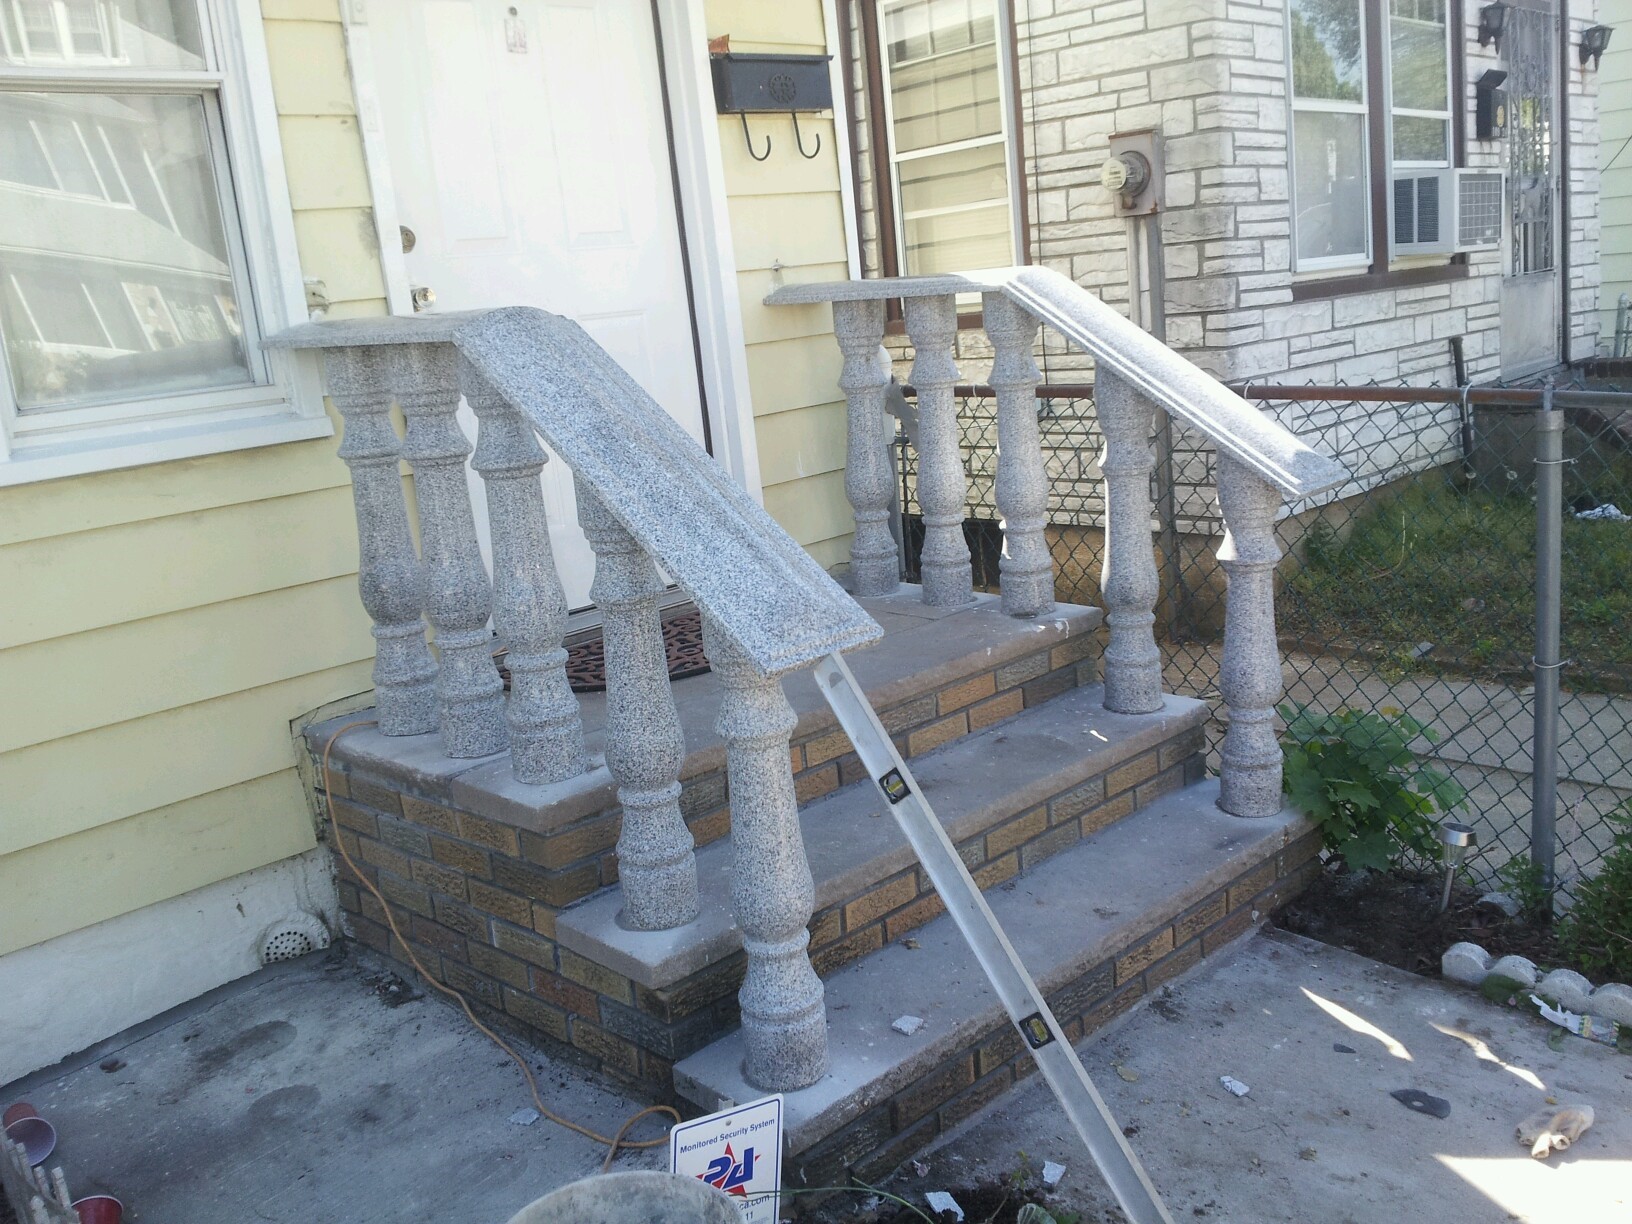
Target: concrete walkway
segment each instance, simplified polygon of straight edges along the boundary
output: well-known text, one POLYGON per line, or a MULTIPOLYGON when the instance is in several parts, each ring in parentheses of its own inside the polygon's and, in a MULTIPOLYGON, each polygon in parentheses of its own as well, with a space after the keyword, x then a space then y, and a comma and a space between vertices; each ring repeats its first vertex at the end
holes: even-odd
MULTIPOLYGON (((1474 992, 1404 973, 1285 933, 1269 931, 1146 1002, 1113 1031, 1081 1048, 1083 1060, 1176 1219, 1242 1224, 1376 1224, 1380 1222, 1603 1224, 1632 1220, 1632 1057, 1572 1037, 1550 1049, 1548 1025, 1486 1002, 1474 992), (1549 1098, 1594 1104, 1598 1122, 1573 1148, 1543 1164, 1514 1140, 1514 1124, 1549 1098), (1451 1102, 1446 1120, 1408 1111, 1388 1094, 1415 1087, 1451 1102), (1224 1074, 1249 1084, 1251 1094, 1238 1100, 1219 1085, 1224 1074)), ((993 1181, 1016 1169, 1023 1151, 1034 1169, 1052 1160, 1068 1166, 1054 1203, 1083 1213, 1083 1224, 1123 1219, 1045 1085, 1035 1082, 929 1154, 925 1177, 909 1169, 887 1187, 922 1204, 922 1192, 993 1181)))
MULTIPOLYGON (((543 1120, 524 1127, 507 1120, 531 1101, 516 1066, 446 1002, 396 990, 382 962, 337 951, 270 968, 104 1044, 82 1066, 36 1075, 0 1090, 0 1103, 28 1099, 59 1129, 59 1146, 50 1163, 62 1165, 74 1194, 111 1193, 125 1201, 130 1224, 448 1222, 452 1224, 503 1224, 518 1208, 568 1181, 596 1173, 606 1149, 543 1120)), ((542 1093, 558 1112, 608 1135, 645 1103, 622 1098, 579 1071, 518 1045, 537 1070, 542 1093)), ((620 1154, 617 1168, 666 1167, 666 1152, 620 1154)), ((662 1118, 640 1123, 635 1138, 666 1135, 662 1118)))

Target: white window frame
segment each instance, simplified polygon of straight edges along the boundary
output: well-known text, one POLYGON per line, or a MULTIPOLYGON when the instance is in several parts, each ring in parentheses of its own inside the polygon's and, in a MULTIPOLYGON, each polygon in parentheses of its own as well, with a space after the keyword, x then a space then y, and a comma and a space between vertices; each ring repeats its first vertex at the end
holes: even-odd
POLYGON ((1291 203, 1292 250, 1295 272, 1316 272, 1323 273, 1369 269, 1374 258, 1371 218, 1371 194, 1373 169, 1370 157, 1370 129, 1372 123, 1369 68, 1367 51, 1370 17, 1367 0, 1356 0, 1359 13, 1360 81, 1361 98, 1357 103, 1323 99, 1301 99, 1296 95, 1292 49, 1291 4, 1287 5, 1284 27, 1287 50, 1286 82, 1289 121, 1288 136, 1289 192, 1291 203), (1297 220, 1298 214, 1295 124, 1299 112, 1318 113, 1358 114, 1361 120, 1364 174, 1362 196, 1366 219, 1364 252, 1360 254, 1305 258, 1298 255, 1297 220))
MULTIPOLYGON (((1442 111, 1408 108, 1398 108, 1393 105, 1393 58, 1390 52, 1385 58, 1384 75, 1387 102, 1386 115, 1388 122, 1386 137, 1390 170, 1450 169, 1455 160, 1453 110, 1457 94, 1453 77, 1453 51, 1451 39, 1455 6, 1451 0, 1443 0, 1446 15, 1445 24, 1446 108, 1442 111), (1446 157, 1438 160, 1414 161, 1397 160, 1394 156, 1394 119, 1399 117, 1435 119, 1444 122, 1446 157)), ((1391 52, 1393 15, 1388 9, 1389 0, 1378 0, 1384 23, 1384 46, 1391 52)))
POLYGON ((1001 144, 1004 151, 1004 169, 1008 192, 1006 200, 1011 260, 1017 264, 1025 261, 1021 246, 1021 227, 1019 215, 1020 185, 1016 177, 1014 118, 1014 92, 1018 85, 1012 80, 1010 40, 1012 32, 1009 5, 1002 0, 993 0, 994 48, 997 54, 1001 130, 999 134, 934 145, 899 154, 896 148, 892 74, 885 23, 887 13, 914 0, 878 0, 876 7, 876 33, 883 98, 885 151, 889 168, 889 185, 893 206, 897 266, 903 275, 909 275, 907 256, 907 224, 909 220, 992 207, 995 201, 983 201, 938 209, 916 210, 909 219, 903 208, 899 169, 902 163, 934 155, 1001 144))
POLYGON ((206 42, 205 72, 75 67, 70 60, 50 67, 0 65, 0 89, 100 92, 216 92, 220 105, 204 107, 215 163, 254 383, 248 386, 20 412, 13 398, 3 345, 0 349, 0 487, 333 435, 315 363, 288 352, 263 352, 256 340, 306 320, 307 314, 259 0, 198 0, 206 42))
MULTIPOLYGON (((1454 108, 1458 103, 1458 83, 1455 77, 1452 38, 1457 36, 1453 0, 1446 0, 1446 110, 1442 112, 1394 107, 1389 0, 1360 0, 1361 102, 1351 103, 1296 98, 1293 81, 1291 14, 1289 5, 1284 28, 1287 50, 1288 146, 1294 274, 1326 274, 1369 270, 1375 261, 1371 185, 1377 169, 1370 162, 1370 135, 1372 123, 1383 122, 1387 199, 1391 201, 1396 172, 1451 168, 1456 160, 1454 108), (1365 165, 1366 255, 1300 258, 1297 254, 1296 144, 1294 126, 1299 112, 1360 113, 1366 150, 1365 165), (1445 121, 1447 157, 1436 161, 1395 161, 1394 154, 1393 121, 1396 116, 1438 119, 1445 121), (1369 36, 1373 20, 1379 23, 1381 37, 1377 40, 1384 53, 1381 77, 1383 97, 1373 100, 1370 89, 1369 36)), ((1389 267, 1443 261, 1443 256, 1409 255, 1390 258, 1389 267)))

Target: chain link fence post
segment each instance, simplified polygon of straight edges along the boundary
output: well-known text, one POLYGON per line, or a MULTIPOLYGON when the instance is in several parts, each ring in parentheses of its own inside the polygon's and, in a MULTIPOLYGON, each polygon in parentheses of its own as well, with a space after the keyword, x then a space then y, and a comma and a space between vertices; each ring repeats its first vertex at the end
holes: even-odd
POLYGON ((1530 855, 1549 898, 1556 885, 1555 869, 1561 661, 1560 656, 1562 524, 1563 508, 1564 414, 1554 406, 1552 385, 1549 381, 1535 417, 1537 530, 1533 728, 1533 759, 1530 855))

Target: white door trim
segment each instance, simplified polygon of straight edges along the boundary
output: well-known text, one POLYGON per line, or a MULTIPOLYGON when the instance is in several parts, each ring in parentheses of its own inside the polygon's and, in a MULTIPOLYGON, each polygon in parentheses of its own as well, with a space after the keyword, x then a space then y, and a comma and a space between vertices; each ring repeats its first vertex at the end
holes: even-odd
MULTIPOLYGON (((705 405, 715 457, 753 498, 763 500, 737 276, 707 48, 703 0, 652 0, 667 88, 684 241, 693 296, 705 405)), ((400 246, 398 211, 372 67, 368 25, 368 0, 348 0, 341 6, 345 40, 372 195, 380 257, 391 314, 412 314, 406 269, 400 246)))

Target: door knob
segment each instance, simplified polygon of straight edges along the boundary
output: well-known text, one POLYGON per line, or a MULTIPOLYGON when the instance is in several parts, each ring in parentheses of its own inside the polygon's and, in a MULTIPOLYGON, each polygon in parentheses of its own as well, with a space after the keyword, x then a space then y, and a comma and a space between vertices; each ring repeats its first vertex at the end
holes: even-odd
POLYGON ((435 290, 428 286, 411 286, 411 303, 415 312, 419 312, 434 306, 436 299, 435 290))
POLYGON ((414 231, 406 225, 399 225, 399 229, 402 253, 411 253, 417 244, 417 237, 414 231))

